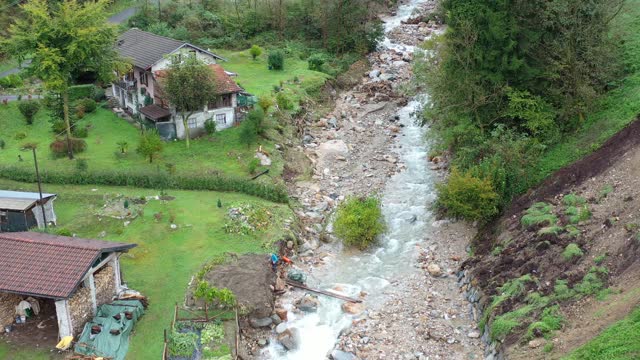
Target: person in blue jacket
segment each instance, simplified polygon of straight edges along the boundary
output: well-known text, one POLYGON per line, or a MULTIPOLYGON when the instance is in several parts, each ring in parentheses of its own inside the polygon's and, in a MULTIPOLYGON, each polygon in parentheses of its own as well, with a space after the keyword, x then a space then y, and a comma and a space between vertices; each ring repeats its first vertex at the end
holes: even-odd
POLYGON ((279 257, 274 253, 272 253, 271 255, 271 259, 272 269, 275 273, 277 270, 277 266, 279 261, 279 257))

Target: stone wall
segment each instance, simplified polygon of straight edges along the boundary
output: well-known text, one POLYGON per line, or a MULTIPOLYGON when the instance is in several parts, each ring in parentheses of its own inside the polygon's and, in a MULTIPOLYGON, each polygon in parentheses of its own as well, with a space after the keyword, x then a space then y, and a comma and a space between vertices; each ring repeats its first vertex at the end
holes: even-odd
MULTIPOLYGON (((90 289, 83 284, 78 289, 74 295, 69 300, 69 308, 73 326, 73 332, 76 336, 81 333, 84 327, 85 323, 89 321, 93 316, 93 312, 90 289)), ((114 269, 109 264, 94 274, 94 281, 96 289, 96 298, 97 306, 111 302, 115 293, 114 269)))
POLYGON ((15 306, 19 303, 22 298, 18 295, 6 293, 0 293, 0 333, 4 333, 4 326, 11 324, 15 322, 15 306))

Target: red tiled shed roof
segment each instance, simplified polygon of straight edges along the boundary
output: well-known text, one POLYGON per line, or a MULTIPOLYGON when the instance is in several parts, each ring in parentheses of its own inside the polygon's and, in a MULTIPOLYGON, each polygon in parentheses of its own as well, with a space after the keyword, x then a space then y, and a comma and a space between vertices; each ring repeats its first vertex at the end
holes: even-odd
MULTIPOLYGON (((234 81, 232 77, 228 75, 222 66, 218 64, 211 64, 207 66, 209 66, 212 70, 214 74, 214 78, 216 83, 216 93, 219 95, 242 92, 244 90, 234 81)), ((166 76, 167 70, 160 70, 155 72, 155 74, 158 78, 162 78, 166 76)))
POLYGON ((19 294, 58 299, 65 299, 71 296, 90 268, 103 253, 127 250, 137 245, 69 237, 57 236, 42 233, 30 232, 19 232, 17 233, 0 233, 0 292, 7 292, 19 294))

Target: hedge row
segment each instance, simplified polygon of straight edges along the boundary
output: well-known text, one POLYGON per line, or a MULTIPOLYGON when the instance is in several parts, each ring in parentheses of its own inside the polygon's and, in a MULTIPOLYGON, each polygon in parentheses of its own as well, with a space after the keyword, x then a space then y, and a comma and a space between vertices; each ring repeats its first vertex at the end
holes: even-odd
MULTIPOLYGON (((218 176, 188 176, 170 175, 166 173, 149 172, 103 171, 78 172, 66 171, 45 171, 40 173, 42 182, 53 184, 94 185, 117 186, 127 186, 143 188, 187 190, 196 190, 230 192, 237 192, 262 198, 276 203, 288 203, 288 198, 286 190, 283 186, 259 183, 243 179, 218 176)), ((37 181, 33 171, 12 166, 0 167, 0 177, 16 181, 33 183, 37 181)))

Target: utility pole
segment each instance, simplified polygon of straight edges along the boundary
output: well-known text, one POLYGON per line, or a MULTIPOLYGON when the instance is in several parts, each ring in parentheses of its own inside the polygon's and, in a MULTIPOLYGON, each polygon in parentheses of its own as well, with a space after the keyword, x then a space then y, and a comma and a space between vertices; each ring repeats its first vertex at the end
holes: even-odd
POLYGON ((41 181, 39 171, 35 146, 32 148, 34 160, 36 174, 38 186, 40 202, 44 223, 45 231, 46 231, 48 227, 47 223, 46 212, 44 207, 42 191, 41 186, 41 181))

